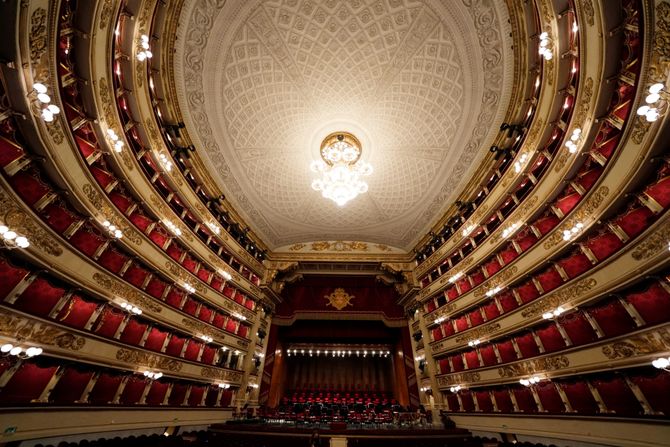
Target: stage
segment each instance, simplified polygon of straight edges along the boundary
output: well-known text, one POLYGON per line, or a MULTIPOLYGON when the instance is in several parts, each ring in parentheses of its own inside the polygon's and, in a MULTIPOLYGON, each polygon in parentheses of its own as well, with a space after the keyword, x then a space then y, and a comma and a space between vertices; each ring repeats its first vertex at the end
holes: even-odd
POLYGON ((322 447, 331 445, 365 447, 423 447, 470 446, 472 440, 470 431, 462 429, 447 429, 428 427, 404 427, 400 428, 387 425, 380 427, 353 427, 343 423, 337 423, 313 425, 306 424, 298 425, 291 423, 277 423, 263 422, 259 420, 239 420, 221 424, 216 424, 210 427, 210 432, 219 434, 223 440, 234 445, 247 445, 273 447, 291 446, 309 446, 314 433, 318 431, 322 447))

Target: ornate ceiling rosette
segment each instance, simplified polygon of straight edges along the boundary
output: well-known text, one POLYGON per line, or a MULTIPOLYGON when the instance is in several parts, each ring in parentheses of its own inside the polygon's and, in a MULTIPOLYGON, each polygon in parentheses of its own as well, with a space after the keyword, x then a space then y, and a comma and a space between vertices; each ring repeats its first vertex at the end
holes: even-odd
POLYGON ((408 250, 446 210, 481 163, 509 104, 512 79, 512 58, 506 4, 489 0, 464 0, 453 2, 406 0, 261 0, 251 1, 187 0, 182 7, 174 66, 177 93, 189 133, 230 202, 271 248, 317 240, 359 240, 408 250), (367 180, 370 190, 341 208, 311 189, 310 160, 318 158, 321 140, 334 131, 350 132, 359 138, 364 149, 362 159, 376 168, 367 180))

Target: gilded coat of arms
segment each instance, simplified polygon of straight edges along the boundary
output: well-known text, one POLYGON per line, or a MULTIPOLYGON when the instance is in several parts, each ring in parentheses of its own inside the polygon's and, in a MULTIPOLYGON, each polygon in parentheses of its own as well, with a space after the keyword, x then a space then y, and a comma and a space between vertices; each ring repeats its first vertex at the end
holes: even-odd
POLYGON ((325 306, 332 306, 338 310, 341 310, 347 306, 353 306, 350 301, 356 297, 348 294, 343 288, 336 288, 332 294, 323 296, 329 302, 325 306))

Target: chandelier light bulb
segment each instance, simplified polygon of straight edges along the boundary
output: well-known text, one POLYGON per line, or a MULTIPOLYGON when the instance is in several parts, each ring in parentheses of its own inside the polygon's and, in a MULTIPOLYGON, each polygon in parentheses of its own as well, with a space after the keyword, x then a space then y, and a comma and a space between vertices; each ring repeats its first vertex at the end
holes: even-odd
POLYGON ((651 93, 645 98, 645 102, 648 104, 652 104, 656 102, 660 99, 660 94, 658 93, 651 93))
POLYGON ((4 239, 8 240, 9 241, 13 240, 17 237, 17 233, 13 231, 9 230, 10 231, 6 231, 3 235, 4 239))
POLYGON ((17 346, 18 347, 14 347, 9 351, 10 355, 17 356, 22 352, 22 348, 17 346))
POLYGON ((36 92, 40 94, 45 94, 47 91, 47 87, 43 84, 38 82, 33 84, 33 88, 36 92))
POLYGON ((650 109, 650 106, 646 105, 645 105, 643 106, 642 106, 637 109, 637 113, 639 116, 643 116, 647 114, 647 113, 650 109))
POLYGON ((669 367, 670 365, 670 359, 666 358, 659 358, 653 361, 652 360, 652 364, 655 368, 660 369, 664 369, 669 367))
POLYGON ((3 345, 0 348, 0 352, 4 353, 8 353, 15 347, 11 344, 8 343, 3 345))

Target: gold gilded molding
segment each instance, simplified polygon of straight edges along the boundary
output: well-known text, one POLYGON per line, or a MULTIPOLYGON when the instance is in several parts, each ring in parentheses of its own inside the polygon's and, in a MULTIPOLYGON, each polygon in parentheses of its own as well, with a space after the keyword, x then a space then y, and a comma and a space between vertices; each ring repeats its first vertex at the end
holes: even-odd
POLYGON ((224 369, 220 369, 209 367, 203 367, 200 374, 201 376, 212 379, 230 382, 240 382, 242 378, 242 373, 237 371, 233 371, 224 369))
POLYGON ((479 382, 482 378, 478 372, 465 372, 463 373, 451 374, 446 376, 442 376, 437 378, 439 387, 444 387, 451 386, 459 384, 467 384, 479 382))
POLYGON ((501 272, 488 281, 483 283, 474 291, 474 295, 476 298, 480 298, 484 296, 487 290, 497 287, 502 287, 504 283, 511 279, 518 272, 518 268, 515 264, 507 270, 501 272))
POLYGON ((4 190, 0 188, 0 215, 3 222, 8 226, 12 227, 16 231, 25 235, 29 238, 31 244, 47 254, 57 257, 62 255, 63 251, 61 245, 26 212, 22 210, 4 190))
POLYGON ((182 319, 182 324, 186 327, 192 330, 200 332, 202 336, 203 335, 209 336, 214 338, 215 337, 220 340, 225 339, 225 336, 221 334, 215 332, 211 327, 204 323, 185 318, 182 319))
POLYGON ((117 296, 134 305, 144 310, 149 310, 156 313, 160 313, 162 311, 162 307, 151 299, 146 297, 141 293, 133 289, 132 287, 122 283, 105 274, 97 273, 97 272, 92 275, 95 282, 106 290, 109 294, 117 296))
POLYGON ((561 243, 563 240, 563 231, 572 229, 577 223, 584 223, 586 220, 594 218, 594 214, 595 212, 609 194, 610 190, 607 186, 600 186, 594 193, 590 195, 582 205, 563 223, 548 236, 543 245, 544 249, 549 250, 561 243))
POLYGON ((364 251, 368 251, 368 244, 363 242, 353 241, 349 242, 343 241, 335 241, 331 242, 327 241, 320 241, 311 243, 311 251, 334 251, 341 252, 364 251))
POLYGON ((637 261, 641 261, 649 258, 661 252, 667 252, 668 248, 668 241, 670 241, 670 220, 666 220, 650 235, 649 235, 636 246, 632 253, 632 257, 637 261))
POLYGON ((112 0, 104 0, 102 4, 99 21, 99 29, 103 29, 111 23, 112 17, 114 10, 113 4, 112 0))
POLYGON ((16 316, 4 313, 0 313, 0 334, 20 341, 24 340, 40 344, 55 346, 62 349, 66 349, 74 351, 78 351, 85 345, 86 341, 83 337, 78 336, 53 326, 33 320, 29 320, 16 316))
MULTIPOLYGON (((519 220, 526 220, 523 216, 527 213, 537 204, 538 200, 538 196, 534 195, 526 201, 505 220, 512 222, 519 220)), ((494 245, 501 241, 503 237, 503 233, 506 227, 503 224, 489 239, 489 244, 494 245)), ((520 228, 516 231, 520 231, 522 227, 518 227, 520 228)))
MULTIPOLYGON (((581 95, 572 120, 574 124, 574 128, 583 128, 591 106, 591 101, 594 91, 594 82, 592 78, 588 77, 580 89, 581 95)), ((572 158, 574 154, 570 153, 567 149, 562 148, 554 163, 554 171, 559 172, 564 168, 570 158, 572 158)), ((566 132, 566 136, 570 134, 570 132, 566 132)))
MULTIPOLYGON (((165 142, 154 124, 151 119, 152 118, 147 118, 144 125, 150 140, 152 144, 155 148, 165 148, 165 142)), ((175 183, 179 188, 184 187, 184 180, 181 173, 179 169, 172 169, 166 173, 175 183)), ((140 63, 136 67, 143 67, 140 63)))
POLYGON ((328 301, 325 306, 331 306, 338 310, 341 310, 348 306, 354 307, 351 301, 356 297, 348 294, 343 288, 336 288, 332 293, 328 295, 324 295, 324 298, 328 301))
POLYGON ((172 261, 167 260, 165 266, 168 272, 184 283, 187 283, 194 287, 197 292, 205 294, 207 288, 202 284, 200 279, 192 276, 188 271, 178 264, 172 261))
POLYGON ((595 22, 594 19, 595 13, 593 5, 592 0, 581 0, 581 2, 577 2, 577 5, 580 6, 585 16, 587 23, 591 26, 593 26, 595 22))
POLYGON ((106 202, 103 198, 102 194, 100 194, 92 184, 84 184, 82 189, 84 193, 94 207, 123 232, 123 237, 136 245, 142 245, 142 239, 139 232, 132 227, 128 225, 123 221, 122 223, 112 217, 116 215, 119 212, 113 210, 106 202))
POLYGON ((629 358, 639 356, 658 353, 664 353, 670 350, 670 329, 664 328, 654 332, 637 335, 603 346, 602 351, 607 358, 612 360, 629 358))
MULTIPOLYGON (((103 118, 108 128, 115 130, 118 135, 125 135, 124 131, 116 129, 116 115, 114 111, 114 106, 117 102, 112 97, 110 91, 110 87, 106 78, 101 77, 98 83, 98 91, 101 102, 100 107, 97 109, 103 111, 103 118)), ((127 145, 121 151, 119 155, 125 167, 131 172, 134 168, 133 160, 127 145)))
MULTIPOLYGON (((150 194, 149 200, 154 207, 158 208, 159 213, 161 220, 166 218, 174 214, 171 208, 166 205, 163 199, 159 197, 154 194, 150 194)), ((183 223, 180 217, 176 219, 169 219, 181 232, 181 236, 185 239, 190 242, 194 241, 190 228, 186 227, 183 223)))
POLYGON ((125 362, 129 364, 143 366, 150 368, 154 368, 174 372, 179 372, 182 368, 182 363, 177 360, 132 349, 120 348, 116 353, 116 359, 125 362))
POLYGON ((508 365, 501 366, 498 370, 498 373, 501 378, 508 378, 525 375, 550 371, 555 371, 563 369, 569 366, 570 364, 568 357, 563 355, 557 355, 524 362, 520 362, 508 365))
POLYGON ((597 285, 597 281, 592 278, 586 278, 579 281, 575 284, 566 288, 559 290, 544 297, 540 297, 523 310, 521 314, 524 318, 528 318, 535 317, 566 303, 577 299, 592 289, 597 285))
POLYGON ((475 328, 460 336, 455 339, 456 343, 462 343, 470 340, 477 339, 486 335, 488 335, 500 329, 500 323, 496 322, 495 323, 491 323, 481 326, 475 328))

